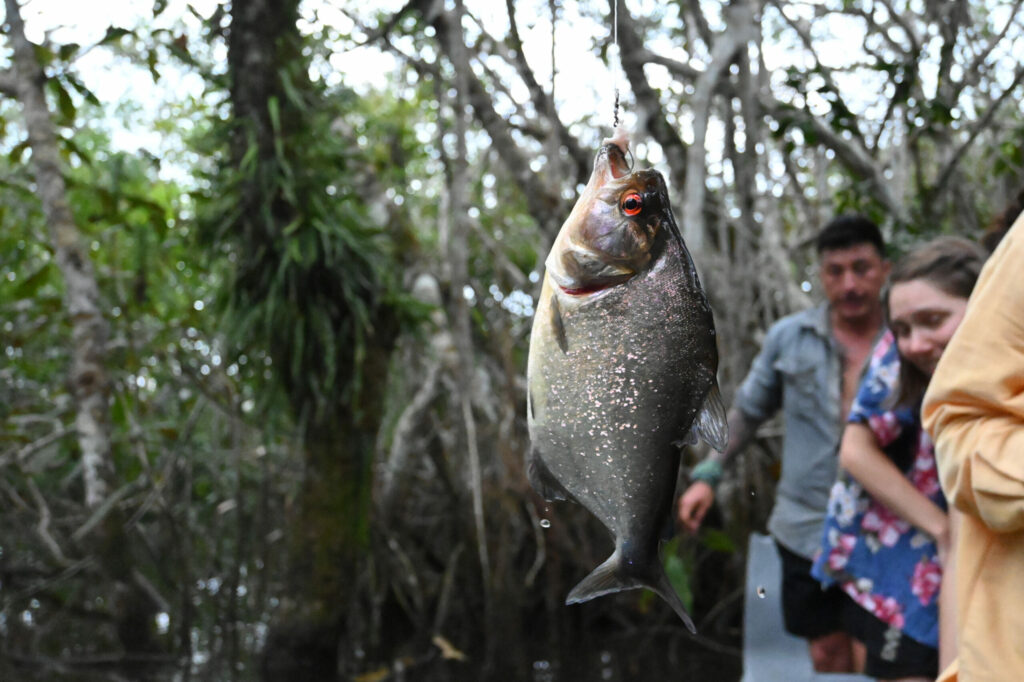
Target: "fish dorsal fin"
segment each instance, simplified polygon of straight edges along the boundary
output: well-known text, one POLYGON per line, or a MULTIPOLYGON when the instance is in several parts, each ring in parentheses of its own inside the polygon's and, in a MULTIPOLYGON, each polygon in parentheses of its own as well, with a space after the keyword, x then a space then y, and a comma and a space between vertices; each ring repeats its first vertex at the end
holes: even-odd
POLYGON ((707 396, 700 412, 694 421, 691 431, 691 440, 695 443, 698 437, 702 439, 714 448, 723 453, 728 442, 728 427, 725 409, 717 382, 715 382, 707 396))

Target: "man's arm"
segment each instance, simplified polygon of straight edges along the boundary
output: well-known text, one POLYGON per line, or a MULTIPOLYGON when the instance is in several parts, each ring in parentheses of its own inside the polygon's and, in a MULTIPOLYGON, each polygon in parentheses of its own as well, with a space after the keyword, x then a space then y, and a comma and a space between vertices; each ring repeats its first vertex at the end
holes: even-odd
POLYGON ((730 464, 752 439, 759 424, 770 416, 782 405, 782 389, 775 364, 784 345, 784 324, 776 323, 768 331, 761 350, 753 362, 733 401, 733 405, 728 412, 729 438, 724 453, 713 452, 691 471, 692 484, 680 498, 677 513, 679 521, 684 528, 693 533, 697 532, 707 512, 714 500, 714 490, 721 477, 725 466, 730 464))

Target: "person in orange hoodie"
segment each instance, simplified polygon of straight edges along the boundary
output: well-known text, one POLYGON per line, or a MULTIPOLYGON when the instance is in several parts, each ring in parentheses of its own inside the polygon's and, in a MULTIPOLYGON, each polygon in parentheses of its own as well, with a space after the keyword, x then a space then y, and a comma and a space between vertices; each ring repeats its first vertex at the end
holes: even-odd
POLYGON ((956 660, 938 677, 941 682, 1017 682, 1024 679, 1024 275, 1024 216, 1018 217, 987 262, 967 306, 965 318, 942 355, 925 396, 922 411, 924 425, 933 438, 942 488, 950 504, 959 512, 959 528, 955 530, 952 563, 944 578, 955 583, 956 660))

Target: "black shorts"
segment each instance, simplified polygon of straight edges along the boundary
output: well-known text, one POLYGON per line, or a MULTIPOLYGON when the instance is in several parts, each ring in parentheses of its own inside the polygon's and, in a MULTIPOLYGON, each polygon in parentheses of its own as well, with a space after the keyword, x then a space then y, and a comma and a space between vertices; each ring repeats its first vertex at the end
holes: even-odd
POLYGON ((879 679, 890 679, 916 676, 934 678, 939 674, 937 649, 916 641, 880 620, 844 594, 846 601, 843 618, 845 631, 864 644, 867 652, 864 674, 879 679))
POLYGON ((782 582, 781 597, 784 623, 787 631, 802 638, 813 639, 839 631, 844 631, 843 614, 846 602, 853 602, 836 586, 826 588, 810 574, 812 562, 775 542, 781 561, 782 582))

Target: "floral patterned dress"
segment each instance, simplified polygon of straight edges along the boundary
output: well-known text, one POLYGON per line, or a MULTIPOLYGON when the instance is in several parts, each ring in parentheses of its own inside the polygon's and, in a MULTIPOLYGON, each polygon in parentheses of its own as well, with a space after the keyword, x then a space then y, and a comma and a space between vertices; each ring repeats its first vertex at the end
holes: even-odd
MULTIPOLYGON (((815 559, 812 572, 824 585, 838 584, 857 603, 883 622, 925 645, 938 647, 938 593, 942 574, 933 538, 902 519, 871 497, 853 477, 841 470, 830 496, 821 549, 815 559)), ((946 504, 939 482, 932 443, 921 426, 918 409, 886 407, 898 377, 900 360, 892 333, 886 332, 876 346, 849 416, 848 422, 866 424, 873 433, 879 445, 920 492, 945 510, 946 504)))

